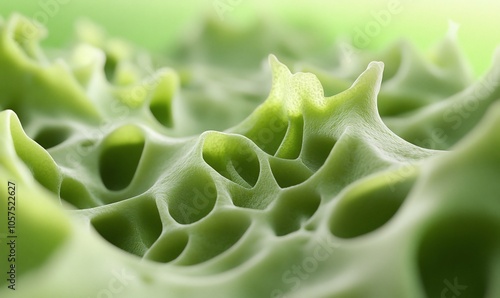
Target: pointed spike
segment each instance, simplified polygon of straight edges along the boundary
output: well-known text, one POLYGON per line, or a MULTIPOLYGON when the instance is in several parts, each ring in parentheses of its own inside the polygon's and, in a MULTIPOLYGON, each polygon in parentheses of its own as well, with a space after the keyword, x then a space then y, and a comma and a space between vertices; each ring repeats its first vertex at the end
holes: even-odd
POLYGON ((378 119, 377 122, 381 122, 377 106, 377 98, 381 85, 384 66, 383 62, 370 62, 366 69, 355 81, 348 90, 347 90, 326 100, 332 105, 340 108, 337 102, 340 100, 342 102, 341 106, 349 113, 353 112, 359 115, 361 115, 364 120, 372 121, 368 119, 378 119))
MULTIPOLYGON (((448 27, 448 31, 445 37, 437 46, 437 47, 431 55, 432 62, 439 67, 441 71, 444 71, 449 74, 453 74, 454 79, 462 86, 469 85, 472 81, 473 73, 472 75, 472 70, 465 56, 458 43, 458 33, 460 25, 452 20, 450 18, 448 27)), ((442 76, 448 77, 448 74, 442 74, 442 76)))
POLYGON ((270 93, 269 98, 276 99, 283 98, 287 88, 283 88, 283 86, 288 79, 290 78, 291 74, 290 70, 282 63, 279 61, 275 55, 271 54, 268 59, 269 59, 269 64, 271 68, 272 74, 272 85, 270 93))
POLYGON ((380 89, 384 67, 384 63, 379 61, 373 61, 369 63, 367 68, 355 81, 350 88, 361 88, 365 87, 366 88, 371 89, 371 94, 377 95, 380 89))
POLYGON ((281 74, 286 74, 291 75, 291 73, 287 66, 280 62, 275 55, 271 54, 270 54, 268 59, 273 73, 273 79, 274 79, 281 74))

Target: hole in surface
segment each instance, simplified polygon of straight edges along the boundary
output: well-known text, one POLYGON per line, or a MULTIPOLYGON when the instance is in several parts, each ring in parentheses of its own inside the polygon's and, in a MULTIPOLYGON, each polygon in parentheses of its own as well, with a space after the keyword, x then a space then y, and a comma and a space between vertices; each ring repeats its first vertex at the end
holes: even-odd
MULTIPOLYGON (((173 127, 172 120, 171 108, 170 106, 167 102, 157 101, 156 102, 152 102, 150 106, 150 110, 151 112, 158 122, 167 127, 173 127)), ((157 97, 160 98, 162 97, 157 97)))
POLYGON ((230 180, 246 188, 254 187, 259 177, 260 167, 259 159, 257 155, 248 144, 240 139, 221 134, 213 134, 205 140, 203 151, 203 157, 206 163, 208 164, 221 175, 230 180))
POLYGON ((186 251, 178 261, 180 265, 191 265, 198 264, 211 259, 221 254, 229 249, 238 242, 247 230, 251 222, 249 218, 243 214, 239 214, 233 211, 226 211, 215 214, 199 225, 194 228, 186 251))
POLYGON ((113 82, 115 74, 116 69, 118 64, 118 61, 113 57, 109 55, 106 55, 106 58, 104 68, 104 72, 108 82, 113 82))
POLYGON ((418 253, 418 265, 420 275, 427 297, 486 297, 488 290, 488 282, 493 269, 494 260, 500 257, 500 246, 498 224, 481 216, 461 215, 456 215, 452 218, 442 219, 432 224, 428 229, 422 240, 418 253))
POLYGON ((60 192, 60 197, 67 202, 79 209, 85 209, 95 207, 97 206, 96 202, 92 198, 90 194, 84 185, 79 181, 72 178, 66 177, 62 182, 60 192))
POLYGON ((207 216, 214 207, 217 197, 217 191, 214 183, 210 175, 200 168, 192 168, 191 171, 184 175, 184 177, 175 189, 167 194, 169 196, 168 203, 170 214, 174 220, 181 224, 191 224, 207 216))
POLYGON ((137 241, 137 235, 134 235, 134 229, 133 225, 125 215, 120 213, 107 213, 109 214, 102 215, 92 220, 92 223, 97 232, 106 240, 117 247, 130 253, 140 256, 146 251, 137 241))
POLYGON ((281 188, 285 188, 300 184, 308 179, 313 173, 303 164, 297 160, 289 160, 274 158, 269 159, 272 173, 276 181, 281 188))
POLYGON ((245 136, 252 140, 257 146, 270 155, 275 155, 278 149, 282 143, 288 129, 288 121, 277 116, 267 116, 270 115, 276 115, 270 111, 266 111, 269 112, 259 117, 254 118, 254 122, 252 127, 249 131, 245 133, 245 136))
POLYGON ((178 84, 178 79, 175 73, 165 73, 160 77, 156 79, 159 81, 150 84, 154 84, 154 88, 151 99, 149 107, 151 112, 157 121, 166 127, 173 127, 172 101, 176 91, 178 84))
POLYGON ((308 189, 299 188, 301 189, 296 189, 292 192, 284 192, 278 199, 271 212, 271 223, 277 236, 287 235, 300 229, 302 224, 308 220, 317 210, 321 201, 321 197, 316 193, 308 189))
POLYGON ((102 181, 107 188, 114 191, 121 190, 127 187, 133 179, 144 149, 145 141, 144 137, 140 129, 131 125, 127 125, 116 130, 108 136, 104 142, 102 151, 100 155, 99 169, 102 181))
POLYGON ((126 201, 122 204, 115 206, 110 212, 99 215, 92 219, 92 224, 98 233, 109 242, 125 251, 139 256, 143 256, 149 248, 158 238, 162 231, 162 223, 155 202, 151 199, 145 197, 140 200, 126 201))
POLYGON ((64 142, 71 134, 71 130, 65 127, 46 127, 41 130, 36 136, 34 140, 45 149, 49 149, 58 145, 64 142))
POLYGON ((188 235, 183 231, 178 230, 163 236, 159 239, 147 254, 146 257, 147 259, 158 262, 167 263, 172 261, 179 257, 184 250, 189 240, 188 235))
POLYGON ((354 238, 374 231, 388 222, 397 212, 407 196, 412 187, 414 182, 414 178, 397 181, 390 185, 383 177, 377 177, 377 181, 370 180, 356 186, 342 197, 336 206, 333 212, 330 223, 330 230, 336 236, 342 238, 354 238))
POLYGON ((161 233, 163 228, 162 222, 155 201, 151 199, 145 200, 146 198, 144 198, 133 208, 137 208, 135 221, 138 226, 140 230, 140 235, 141 241, 145 246, 149 248, 157 240, 161 233))
POLYGON ((325 162, 333 148, 336 142, 333 138, 324 136, 306 136, 304 140, 303 151, 301 155, 301 159, 305 165, 313 171, 317 171, 325 162))

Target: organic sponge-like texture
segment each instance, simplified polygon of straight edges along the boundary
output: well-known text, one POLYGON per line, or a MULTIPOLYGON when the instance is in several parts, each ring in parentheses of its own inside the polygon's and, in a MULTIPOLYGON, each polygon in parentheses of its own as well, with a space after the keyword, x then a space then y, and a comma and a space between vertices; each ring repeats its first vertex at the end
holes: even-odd
MULTIPOLYGON (((348 85, 334 95, 325 97, 322 82, 335 76, 320 78, 308 72, 293 73, 273 55, 268 57, 273 81, 268 97, 248 115, 237 109, 238 124, 228 126, 224 120, 214 126, 226 128, 212 131, 204 126, 206 119, 195 119, 197 102, 189 99, 196 93, 180 72, 165 68, 146 77, 131 47, 117 42, 104 45, 81 42, 71 53, 74 58, 53 62, 43 56, 36 41, 16 38, 16 34, 32 22, 16 15, 0 27, 0 83, 0 98, 0 112, 2 148, 0 175, 3 181, 15 180, 19 184, 20 217, 19 286, 16 293, 24 297, 92 297, 110 295, 130 297, 434 297, 451 290, 450 285, 461 291, 461 297, 497 297, 500 291, 495 281, 500 276, 498 182, 500 177, 498 123, 500 108, 495 105, 475 129, 476 121, 454 136, 451 145, 473 130, 452 152, 424 149, 402 139, 386 126, 379 113, 413 120, 406 112, 417 108, 438 107, 437 99, 462 89, 467 83, 467 75, 455 82, 438 75, 460 67, 459 59, 450 58, 435 78, 425 76, 434 70, 402 66, 415 60, 401 49, 399 70, 392 64, 387 81, 383 80, 384 63, 371 61, 350 86, 348 74, 338 86, 348 85), (433 85, 425 83, 428 89, 413 93, 404 88, 421 84, 427 80, 450 87, 438 94, 433 85), (406 92, 414 94, 399 110, 391 104, 406 92), (423 102, 426 92, 436 94, 423 102), (380 91, 385 99, 376 104, 380 91)), ((224 99, 216 106, 222 110, 242 102, 224 99)), ((1 279, 0 295, 11 294, 1 279)), ((1 192, 7 192, 2 181, 1 192)))

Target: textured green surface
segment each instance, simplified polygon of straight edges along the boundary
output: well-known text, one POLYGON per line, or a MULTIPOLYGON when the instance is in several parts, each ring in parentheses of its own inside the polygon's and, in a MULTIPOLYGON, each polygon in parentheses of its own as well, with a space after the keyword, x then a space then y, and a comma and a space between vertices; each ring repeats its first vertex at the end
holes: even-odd
MULTIPOLYGON (((5 195, 9 179, 18 184, 18 280, 16 293, 8 289, 5 278, 0 279, 0 297, 344 297, 438 297, 451 291, 449 284, 460 284, 460 297, 498 297, 500 272, 500 150, 500 106, 496 104, 498 60, 484 79, 474 83, 451 30, 434 54, 425 56, 406 43, 397 43, 381 52, 354 52, 346 58, 345 43, 326 51, 318 38, 308 36, 307 46, 297 41, 301 33, 267 23, 233 32, 211 19, 202 29, 204 39, 193 45, 182 41, 169 57, 151 57, 125 42, 107 37, 90 23, 79 26, 76 44, 54 59, 39 48, 39 36, 26 34, 34 23, 18 15, 0 24, 0 180, 0 191, 5 195), (273 56, 260 47, 242 58, 231 54, 265 41, 273 56), (466 114, 456 114, 455 107, 466 105, 471 97, 479 104, 466 114), (172 66, 152 71, 155 64, 172 66)), ((1 269, 7 260, 1 257, 1 269)))

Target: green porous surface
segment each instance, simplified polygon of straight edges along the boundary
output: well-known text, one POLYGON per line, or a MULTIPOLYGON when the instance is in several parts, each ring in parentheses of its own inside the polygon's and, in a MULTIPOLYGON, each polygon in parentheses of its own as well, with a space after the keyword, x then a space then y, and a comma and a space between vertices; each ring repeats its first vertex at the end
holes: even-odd
POLYGON ((377 52, 359 51, 343 41, 327 48, 315 38, 268 21, 243 28, 229 29, 209 18, 192 38, 183 40, 167 56, 152 55, 125 41, 110 37, 94 24, 79 22, 73 46, 55 51, 42 49, 39 43, 47 33, 42 26, 19 14, 0 21, 0 236, 0 297, 73 298, 114 297, 297 297, 342 297, 500 297, 500 104, 494 103, 500 96, 498 54, 485 76, 475 81, 457 44, 453 26, 436 48, 425 55, 403 40, 377 52), (7 196, 11 183, 16 187, 16 225, 14 233, 7 229, 7 196), (9 233, 16 235, 15 291, 9 278, 9 233))

